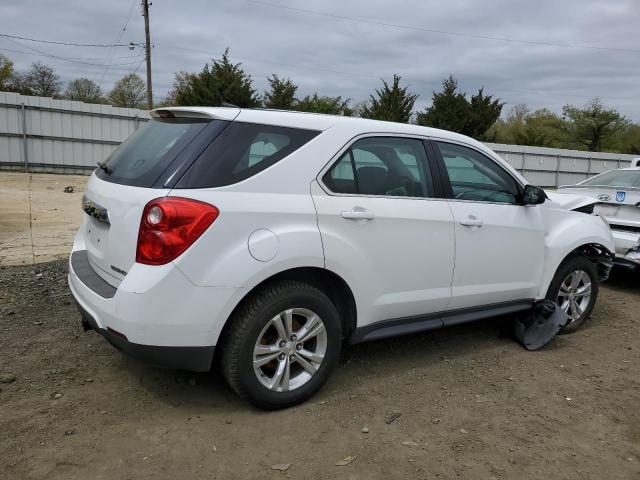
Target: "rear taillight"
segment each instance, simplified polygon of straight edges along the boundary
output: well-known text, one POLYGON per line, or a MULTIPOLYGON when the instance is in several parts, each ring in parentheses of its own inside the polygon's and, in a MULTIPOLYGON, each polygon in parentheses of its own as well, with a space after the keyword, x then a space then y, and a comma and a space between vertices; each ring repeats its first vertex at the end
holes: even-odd
POLYGON ((219 215, 219 211, 215 206, 202 202, 190 199, 177 197, 163 197, 149 202, 144 208, 139 229, 136 257, 136 262, 149 265, 162 265, 174 260, 190 246, 215 220, 219 215))

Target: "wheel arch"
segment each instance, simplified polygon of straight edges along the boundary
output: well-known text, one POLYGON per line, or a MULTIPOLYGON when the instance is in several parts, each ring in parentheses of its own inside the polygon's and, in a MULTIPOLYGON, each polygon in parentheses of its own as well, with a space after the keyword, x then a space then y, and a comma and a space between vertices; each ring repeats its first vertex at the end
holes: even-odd
POLYGON ((595 264, 601 280, 606 280, 608 277, 613 264, 613 260, 616 255, 604 245, 595 241, 580 244, 565 252, 560 256, 559 261, 554 262, 555 266, 552 271, 548 272, 543 283, 541 291, 541 298, 545 297, 548 290, 558 269, 570 258, 577 256, 585 257, 595 264))
POLYGON ((294 267, 276 273, 264 279, 248 290, 232 310, 220 332, 219 339, 223 339, 226 331, 235 312, 256 292, 276 282, 287 280, 294 280, 303 282, 313 286, 327 295, 338 311, 342 324, 342 338, 348 338, 355 329, 357 324, 357 312, 355 298, 351 289, 345 280, 337 274, 327 269, 319 267, 294 267))

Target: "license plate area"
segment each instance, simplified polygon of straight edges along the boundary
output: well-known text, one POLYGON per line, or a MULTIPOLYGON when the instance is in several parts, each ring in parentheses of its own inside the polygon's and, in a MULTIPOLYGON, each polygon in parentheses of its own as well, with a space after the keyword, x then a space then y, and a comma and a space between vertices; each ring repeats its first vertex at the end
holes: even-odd
POLYGON ((598 215, 608 217, 613 216, 617 216, 619 208, 618 206, 610 205, 597 205, 594 210, 594 212, 598 215))

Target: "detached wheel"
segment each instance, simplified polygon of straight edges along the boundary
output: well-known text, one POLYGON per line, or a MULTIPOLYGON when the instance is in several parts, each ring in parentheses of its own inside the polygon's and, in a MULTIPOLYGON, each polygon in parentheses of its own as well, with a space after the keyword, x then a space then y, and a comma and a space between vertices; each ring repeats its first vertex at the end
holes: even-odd
POLYGON ((569 317, 569 322, 559 333, 570 333, 579 329, 590 315, 596 302, 600 281, 596 267, 591 261, 583 257, 575 256, 567 259, 559 267, 550 285, 546 298, 556 302, 562 310, 566 312, 569 317))
POLYGON ((325 383, 338 360, 341 341, 341 323, 335 306, 323 292, 305 283, 294 281, 285 281, 269 286, 250 297, 233 317, 223 340, 222 361, 222 372, 228 384, 240 397, 245 398, 257 407, 265 409, 278 409, 295 405, 308 399, 325 383))

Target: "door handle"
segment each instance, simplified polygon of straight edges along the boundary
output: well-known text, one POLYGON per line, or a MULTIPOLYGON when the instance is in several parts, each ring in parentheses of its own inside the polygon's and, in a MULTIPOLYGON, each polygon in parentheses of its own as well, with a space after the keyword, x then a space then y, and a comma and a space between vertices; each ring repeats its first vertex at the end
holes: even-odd
POLYGON ((346 219, 361 220, 371 220, 375 218, 375 213, 369 210, 360 207, 355 207, 351 210, 347 211, 342 211, 341 214, 342 218, 346 219))
POLYGON ((474 216, 470 216, 468 217, 460 220, 459 223, 464 226, 476 227, 480 227, 483 225, 483 221, 474 216))

